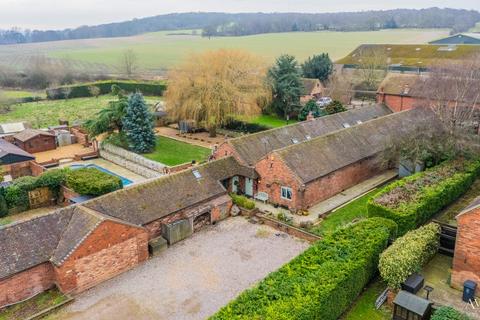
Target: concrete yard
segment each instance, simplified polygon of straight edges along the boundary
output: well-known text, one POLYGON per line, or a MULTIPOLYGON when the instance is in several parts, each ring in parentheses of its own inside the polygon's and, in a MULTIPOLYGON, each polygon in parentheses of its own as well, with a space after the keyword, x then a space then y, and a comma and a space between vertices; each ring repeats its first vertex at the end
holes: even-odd
POLYGON ((266 226, 253 224, 242 217, 235 217, 205 228, 188 239, 174 245, 164 252, 138 267, 76 297, 75 301, 47 319, 88 319, 93 320, 114 319, 118 320, 127 319, 145 320, 150 319, 161 320, 204 319, 211 315, 239 294, 299 254, 308 247, 308 243, 279 232, 266 226))

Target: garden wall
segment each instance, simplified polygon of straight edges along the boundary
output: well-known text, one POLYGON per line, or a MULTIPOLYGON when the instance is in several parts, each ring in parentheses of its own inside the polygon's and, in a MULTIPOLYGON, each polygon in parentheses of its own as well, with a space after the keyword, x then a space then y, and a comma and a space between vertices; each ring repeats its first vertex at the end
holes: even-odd
POLYGON ((148 159, 142 156, 124 149, 107 143, 103 143, 100 147, 100 156, 105 159, 125 168, 146 178, 153 178, 158 177, 164 175, 165 170, 166 166, 162 164, 148 159))

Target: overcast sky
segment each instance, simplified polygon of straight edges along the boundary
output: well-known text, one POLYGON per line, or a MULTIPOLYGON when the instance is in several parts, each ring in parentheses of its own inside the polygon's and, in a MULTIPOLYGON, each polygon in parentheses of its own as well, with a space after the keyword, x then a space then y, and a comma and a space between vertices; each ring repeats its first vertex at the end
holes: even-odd
POLYGON ((401 7, 406 8, 444 7, 474 9, 480 11, 480 0, 443 0, 439 1, 421 0, 385 1, 373 0, 268 0, 0 0, 0 28, 9 28, 13 26, 22 28, 55 29, 122 21, 137 18, 175 12, 213 11, 220 12, 312 12, 358 11, 367 10, 390 9, 401 7))

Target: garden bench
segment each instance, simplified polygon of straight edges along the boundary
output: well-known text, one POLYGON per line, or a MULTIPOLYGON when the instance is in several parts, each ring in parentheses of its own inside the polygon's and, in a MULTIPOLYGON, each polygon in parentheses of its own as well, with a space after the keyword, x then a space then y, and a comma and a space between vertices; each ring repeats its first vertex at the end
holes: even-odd
POLYGON ((265 203, 268 201, 269 197, 267 193, 265 192, 259 192, 255 195, 255 199, 261 201, 265 203))
POLYGON ((98 158, 98 155, 91 155, 89 156, 85 156, 80 158, 84 161, 87 160, 95 159, 98 158))

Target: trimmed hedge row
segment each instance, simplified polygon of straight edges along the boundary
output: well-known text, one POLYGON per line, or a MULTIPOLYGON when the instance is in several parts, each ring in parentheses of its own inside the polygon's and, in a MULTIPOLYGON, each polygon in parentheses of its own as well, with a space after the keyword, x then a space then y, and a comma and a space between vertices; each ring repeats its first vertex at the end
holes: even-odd
POLYGON ((66 185, 81 195, 85 195, 98 196, 112 192, 124 188, 120 178, 106 173, 94 168, 81 168, 69 172, 66 179, 66 185))
POLYGON ((400 236, 416 228, 429 220, 435 214, 445 207, 453 202, 466 192, 480 175, 480 160, 470 161, 462 159, 458 159, 449 161, 423 172, 404 178, 385 187, 370 200, 367 205, 369 217, 383 217, 395 221, 398 225, 400 236))
POLYGON ((231 197, 234 204, 242 208, 249 210, 253 210, 255 207, 255 202, 251 200, 244 196, 231 193, 230 196, 231 197))
POLYGON ((470 320, 470 318, 466 315, 458 311, 451 307, 440 307, 440 308, 436 310, 433 314, 431 318, 431 320, 470 320))
POLYGON ((46 90, 47 98, 52 100, 59 99, 65 99, 67 90, 69 89, 68 98, 72 98, 91 97, 90 87, 98 87, 100 95, 109 94, 111 93, 111 89, 113 85, 117 85, 119 88, 128 93, 132 93, 138 91, 145 95, 162 96, 167 87, 166 82, 145 82, 131 81, 109 80, 107 81, 101 81, 60 87, 46 90))
POLYGON ((399 289, 404 281, 413 273, 421 271, 422 267, 435 256, 438 250, 440 241, 440 228, 436 223, 432 223, 417 229, 409 232, 402 237, 398 239, 388 248, 381 254, 379 264, 379 270, 382 277, 391 289, 399 289))
POLYGON ((306 320, 313 319, 332 320, 337 319, 360 293, 375 273, 380 253, 386 248, 388 241, 396 232, 396 224, 391 220, 379 218, 373 218, 339 229, 313 245, 308 249, 290 262, 268 276, 255 287, 244 292, 217 313, 211 317, 212 320, 253 319, 301 319, 306 320))

